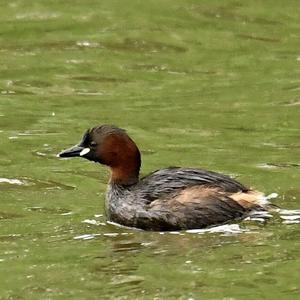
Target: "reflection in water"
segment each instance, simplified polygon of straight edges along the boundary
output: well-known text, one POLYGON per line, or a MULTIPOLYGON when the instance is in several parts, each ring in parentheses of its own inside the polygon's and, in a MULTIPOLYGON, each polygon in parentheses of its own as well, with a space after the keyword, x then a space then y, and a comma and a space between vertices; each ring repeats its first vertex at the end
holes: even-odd
POLYGON ((0 242, 9 241, 13 241, 21 238, 23 236, 20 234, 11 234, 7 235, 0 235, 0 242))
POLYGON ((223 19, 232 22, 236 22, 240 24, 249 24, 253 23, 261 25, 268 25, 277 26, 282 24, 280 21, 269 18, 260 17, 256 16, 247 15, 237 12, 241 5, 237 2, 233 2, 234 4, 230 4, 227 6, 211 7, 208 5, 194 5, 189 8, 189 10, 195 13, 200 14, 206 17, 216 19, 223 19))
POLYGON ((5 178, 0 178, 0 190, 12 189, 17 188, 21 189, 28 188, 28 189, 32 188, 36 190, 37 189, 45 189, 52 190, 50 189, 67 190, 72 190, 76 188, 76 187, 56 182, 51 180, 45 181, 47 180, 41 180, 25 177, 21 177, 23 178, 11 178, 13 179, 5 178))
POLYGON ((99 225, 104 226, 106 226, 106 223, 98 221, 99 220, 89 219, 85 219, 87 220, 83 220, 82 223, 86 223, 87 224, 99 226, 99 225))
POLYGON ((257 165, 257 167, 264 169, 269 169, 286 168, 299 168, 300 166, 300 164, 298 163, 262 163, 257 165))
POLYGON ((68 210, 63 208, 59 208, 43 207, 37 206, 35 207, 26 207, 26 210, 29 211, 34 212, 38 212, 48 214, 54 214, 65 215, 69 215, 73 213, 68 210))
POLYGON ((11 219, 23 217, 25 215, 15 213, 7 212, 0 211, 0 220, 5 219, 11 219))
MULTIPOLYGON (((204 229, 194 229, 183 231, 172 231, 153 233, 159 235, 177 235, 182 236, 186 234, 199 234, 201 235, 206 233, 210 233, 214 234, 215 233, 227 235, 243 233, 249 230, 245 228, 241 228, 239 224, 225 224, 227 225, 222 225, 204 229)), ((134 230, 133 232, 110 232, 106 233, 88 234, 81 235, 73 237, 76 241, 82 239, 84 240, 102 236, 107 237, 114 237, 128 235, 132 235, 136 232, 144 232, 138 229, 125 227, 121 225, 116 227, 125 229, 134 230)), ((82 222, 90 225, 94 225, 98 226, 101 225, 105 226, 106 225, 95 220, 85 220, 82 222)), ((111 224, 113 222, 108 222, 111 224)))
POLYGON ((280 218, 284 220, 283 223, 286 224, 296 224, 300 223, 300 210, 292 210, 280 209, 279 212, 280 218))
POLYGON ((242 38, 245 39, 250 39, 266 42, 280 42, 280 40, 276 38, 264 37, 259 36, 255 35, 243 34, 238 34, 237 36, 242 38))
POLYGON ((22 181, 18 179, 1 178, 0 178, 0 183, 5 183, 19 185, 26 185, 26 182, 24 181, 22 181))
POLYGON ((128 276, 122 275, 117 275, 113 277, 110 283, 110 284, 115 285, 127 284, 134 285, 139 283, 145 280, 145 278, 141 276, 131 275, 126 275, 128 276))
POLYGON ((128 82, 128 80, 122 79, 121 78, 107 77, 103 75, 95 75, 93 76, 75 76, 71 77, 71 79, 76 80, 87 81, 91 81, 103 83, 103 82, 108 83, 119 83, 128 82))

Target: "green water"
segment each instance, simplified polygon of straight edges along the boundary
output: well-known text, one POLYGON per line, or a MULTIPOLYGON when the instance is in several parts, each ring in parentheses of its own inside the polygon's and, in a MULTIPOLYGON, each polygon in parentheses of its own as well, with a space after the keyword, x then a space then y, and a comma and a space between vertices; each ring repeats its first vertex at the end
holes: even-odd
POLYGON ((103 167, 80 159, 64 160, 54 157, 60 150, 77 142, 86 128, 100 123, 112 123, 125 128, 140 147, 143 157, 142 174, 170 165, 203 167, 235 176, 243 183, 268 193, 277 192, 279 196, 275 203, 287 209, 300 209, 299 169, 300 69, 300 7, 298 1, 183 1, 177 0, 155 1, 45 1, 5 0, 0 3, 0 279, 0 299, 300 299, 300 225, 295 222, 287 223, 277 215, 267 222, 245 221, 238 225, 246 232, 235 233, 177 234, 163 234, 122 229, 106 223, 103 208, 108 171, 103 167))

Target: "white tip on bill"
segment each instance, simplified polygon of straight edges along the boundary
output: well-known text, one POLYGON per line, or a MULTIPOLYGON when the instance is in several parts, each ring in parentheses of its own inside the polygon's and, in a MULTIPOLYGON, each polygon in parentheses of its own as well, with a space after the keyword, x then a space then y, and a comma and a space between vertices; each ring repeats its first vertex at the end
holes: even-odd
POLYGON ((90 152, 90 148, 85 148, 80 152, 80 156, 83 156, 90 152))

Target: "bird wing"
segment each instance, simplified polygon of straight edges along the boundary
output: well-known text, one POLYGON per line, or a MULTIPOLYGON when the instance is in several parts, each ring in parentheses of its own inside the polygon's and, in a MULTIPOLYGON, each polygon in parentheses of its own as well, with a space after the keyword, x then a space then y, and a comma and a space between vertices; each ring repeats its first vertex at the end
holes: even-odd
POLYGON ((237 192, 246 192, 250 190, 245 186, 228 176, 214 172, 196 168, 187 168, 172 167, 158 170, 141 179, 139 183, 136 187, 138 189, 143 193, 143 197, 150 201, 150 202, 164 196, 185 188, 195 186, 199 186, 216 187, 221 191, 234 193, 237 192))
POLYGON ((212 225, 221 224, 237 218, 240 218, 246 214, 248 209, 239 204, 239 203, 231 198, 231 193, 221 191, 216 188, 201 186, 194 186, 182 190, 159 199, 155 200, 148 204, 148 208, 145 214, 141 213, 138 218, 139 228, 149 227, 153 230, 169 230, 199 228, 204 228, 212 225))

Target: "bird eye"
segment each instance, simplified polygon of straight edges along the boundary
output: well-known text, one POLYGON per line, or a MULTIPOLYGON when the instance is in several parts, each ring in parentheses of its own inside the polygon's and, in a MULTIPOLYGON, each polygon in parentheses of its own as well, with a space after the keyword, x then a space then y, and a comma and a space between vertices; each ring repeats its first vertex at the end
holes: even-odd
POLYGON ((97 146, 97 143, 95 141, 91 141, 90 144, 91 147, 93 147, 97 146))

